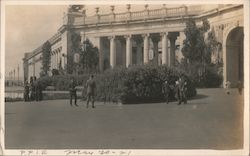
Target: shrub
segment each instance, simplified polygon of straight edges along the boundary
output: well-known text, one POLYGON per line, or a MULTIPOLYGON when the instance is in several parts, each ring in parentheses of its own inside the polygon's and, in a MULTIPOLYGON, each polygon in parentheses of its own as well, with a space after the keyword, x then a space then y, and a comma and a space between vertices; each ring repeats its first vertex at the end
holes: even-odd
POLYGON ((58 75, 59 75, 59 70, 55 69, 52 69, 52 74, 53 76, 58 75))
MULTIPOLYGON (((96 100, 103 101, 129 103, 135 103, 156 102, 163 101, 164 97, 162 93, 162 84, 167 80, 170 84, 174 84, 180 75, 184 76, 188 83, 188 91, 187 96, 190 97, 196 95, 196 92, 193 81, 182 71, 164 66, 141 65, 138 65, 127 68, 116 68, 107 70, 101 74, 96 74, 95 77, 97 87, 96 94, 96 100)), ((84 75, 58 75, 50 77, 45 77, 38 79, 44 82, 41 84, 55 86, 56 90, 68 90, 71 77, 74 77, 76 81, 78 86, 84 86, 86 82, 89 77, 89 73, 84 75)), ((172 100, 174 100, 174 94, 172 91, 171 96, 172 100)), ((82 91, 84 91, 83 95, 86 95, 86 88, 82 91)), ((83 99, 87 99, 84 96, 83 99)))
MULTIPOLYGON (((147 65, 145 66, 134 66, 133 68, 129 68, 127 71, 126 75, 124 78, 124 87, 122 93, 121 99, 123 103, 124 103, 157 102, 162 101, 164 100, 164 96, 162 92, 162 85, 166 80, 172 85, 174 85, 179 76, 182 75, 184 76, 188 83, 188 91, 187 96, 190 97, 196 95, 196 91, 192 81, 183 72, 179 71, 176 69, 170 68, 166 66, 153 66, 147 65)), ((174 93, 173 91, 170 93, 172 101, 174 98, 174 93)))
POLYGON ((214 87, 212 88, 216 87, 220 87, 220 85, 221 85, 223 81, 223 77, 222 75, 218 73, 218 70, 216 66, 212 66, 212 65, 208 67, 207 68, 205 74, 204 78, 205 76, 204 83, 205 87, 210 87, 210 88, 214 87))

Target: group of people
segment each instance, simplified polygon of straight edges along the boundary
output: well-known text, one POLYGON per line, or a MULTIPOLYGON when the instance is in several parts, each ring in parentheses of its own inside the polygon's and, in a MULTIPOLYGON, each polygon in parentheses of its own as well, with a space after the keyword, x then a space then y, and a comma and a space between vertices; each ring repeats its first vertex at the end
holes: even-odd
POLYGON ((29 84, 27 79, 25 82, 24 87, 24 101, 38 101, 42 100, 42 87, 40 83, 35 76, 34 77, 30 77, 30 82, 29 84))
MULTIPOLYGON (((162 88, 163 94, 164 94, 166 99, 166 103, 170 102, 169 101, 170 96, 170 92, 173 91, 175 92, 175 96, 178 100, 178 105, 179 105, 183 102, 185 105, 187 102, 187 95, 186 97, 187 89, 187 83, 184 77, 179 77, 179 79, 173 84, 168 83, 168 81, 165 81, 162 88)), ((90 100, 92 104, 92 108, 95 108, 94 102, 95 102, 96 83, 94 79, 94 75, 91 75, 87 81, 84 87, 84 90, 86 87, 86 94, 87 98, 86 107, 88 108, 89 104, 90 100)), ((72 77, 69 85, 70 101, 70 105, 73 106, 72 102, 74 98, 74 105, 77 106, 77 91, 76 87, 77 85, 74 79, 72 77)))
MULTIPOLYGON (((91 75, 87 81, 85 85, 85 86, 87 93, 87 100, 86 107, 88 108, 90 100, 92 104, 92 108, 95 108, 94 101, 95 103, 95 96, 96 84, 94 79, 94 75, 91 75)), ((69 88, 70 98, 70 105, 73 106, 72 104, 73 98, 74 100, 74 105, 77 106, 78 106, 77 103, 77 95, 76 90, 77 92, 76 85, 77 85, 74 79, 72 78, 70 82, 69 88)))
POLYGON ((162 91, 165 96, 166 102, 168 105, 170 97, 170 93, 173 92, 175 96, 175 97, 178 101, 178 105, 179 105, 183 102, 185 105, 187 102, 187 82, 184 77, 179 77, 179 79, 174 83, 176 84, 171 84, 167 81, 166 80, 163 84, 162 91))

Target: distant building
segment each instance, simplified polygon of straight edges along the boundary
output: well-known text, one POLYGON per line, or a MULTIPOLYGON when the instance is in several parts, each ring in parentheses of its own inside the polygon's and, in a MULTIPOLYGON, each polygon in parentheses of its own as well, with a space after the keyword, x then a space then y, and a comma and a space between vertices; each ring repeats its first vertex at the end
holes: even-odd
MULTIPOLYGON (((52 44, 51 61, 51 69, 59 69, 59 61, 64 69, 68 59, 66 57, 70 52, 70 38, 72 31, 81 35, 81 42, 88 38, 93 44, 99 48, 99 67, 100 71, 117 66, 128 66, 132 64, 145 64, 151 62, 158 64, 166 64, 169 66, 173 66, 176 60, 180 61, 182 57, 181 50, 183 46, 185 23, 188 18, 192 18, 196 21, 198 25, 201 24, 203 17, 209 20, 211 27, 214 31, 216 37, 220 44, 218 49, 212 53, 212 62, 223 62, 223 72, 224 82, 230 80, 233 86, 237 84, 238 80, 243 80, 243 11, 243 5, 235 4, 224 4, 222 5, 216 5, 212 8, 205 5, 193 5, 187 6, 183 5, 175 8, 169 8, 165 5, 161 8, 153 10, 149 10, 146 4, 144 10, 133 12, 130 11, 130 5, 127 5, 127 11, 122 13, 115 13, 115 7, 112 5, 110 13, 104 14, 99 14, 99 8, 96 8, 96 14, 92 16, 86 16, 84 7, 78 6, 69 6, 68 10, 63 19, 63 24, 55 35, 48 40, 52 44)), ((25 54, 23 59, 24 73, 24 78, 27 79, 31 76, 39 77, 42 65, 41 62, 42 51, 41 46, 31 52, 25 54)))
POLYGON ((6 87, 11 86, 23 86, 23 78, 19 78, 19 80, 17 79, 12 78, 8 77, 5 77, 5 85, 6 87))

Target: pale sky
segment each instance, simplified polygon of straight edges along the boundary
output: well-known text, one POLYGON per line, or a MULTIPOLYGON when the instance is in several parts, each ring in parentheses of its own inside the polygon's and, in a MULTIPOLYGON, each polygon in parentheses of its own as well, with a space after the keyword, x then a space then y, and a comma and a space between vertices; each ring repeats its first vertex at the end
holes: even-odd
POLYGON ((63 13, 68 6, 43 6, 6 6, 6 11, 5 41, 5 76, 9 76, 9 72, 15 69, 17 72, 17 67, 19 63, 20 69, 20 77, 23 77, 23 72, 22 67, 23 69, 22 60, 25 52, 29 52, 35 49, 44 43, 44 42, 55 34, 62 23, 62 19, 63 13))
MULTIPOLYGON (((8 77, 10 71, 16 70, 16 77, 17 75, 17 68, 19 64, 20 70, 20 77, 24 76, 23 75, 23 67, 22 60, 25 52, 29 52, 35 49, 55 34, 62 24, 63 12, 66 12, 68 6, 62 5, 55 5, 51 6, 47 5, 7 5, 5 18, 6 16, 5 36, 6 34, 5 43, 5 76, 8 77)), ((99 10, 100 10, 99 14, 110 13, 110 5, 101 5, 99 10)), ((88 16, 95 14, 95 9, 96 5, 90 5, 86 7, 88 16)), ((122 12, 126 11, 126 5, 119 5, 115 7, 115 12, 122 12)), ((131 11, 144 9, 144 5, 131 5, 131 11)), ((151 9, 158 8, 162 5, 150 5, 149 8, 151 9)))
MULTIPOLYGON (((68 6, 64 5, 8 5, 6 7, 5 18, 6 16, 5 34, 6 38, 5 39, 5 76, 8 77, 10 71, 17 70, 18 64, 20 68, 20 77, 23 77, 23 65, 22 60, 25 52, 30 52, 38 47, 55 34, 62 24, 63 13, 66 12, 68 6)), ((95 7, 98 5, 89 5, 84 7, 87 9, 87 16, 95 15, 95 7)), ((110 5, 104 5, 100 6, 100 14, 109 13, 110 11, 110 5)), ((115 12, 122 12, 126 11, 126 4, 122 5, 115 5, 115 12)), ((131 5, 131 11, 142 10, 144 9, 144 5, 131 5)), ((161 5, 149 5, 149 9, 153 9, 158 8, 163 6, 161 5)), ((176 7, 176 5, 169 5, 166 7, 176 7)), ((17 71, 16 74, 17 77, 17 71)))

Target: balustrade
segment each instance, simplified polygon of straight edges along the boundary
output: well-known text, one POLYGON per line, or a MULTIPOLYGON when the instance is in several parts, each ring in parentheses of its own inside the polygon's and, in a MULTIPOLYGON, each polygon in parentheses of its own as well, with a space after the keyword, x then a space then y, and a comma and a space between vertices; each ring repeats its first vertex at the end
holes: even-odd
MULTIPOLYGON (((187 7, 185 6, 180 6, 182 7, 172 8, 167 8, 165 7, 158 9, 151 10, 147 9, 140 11, 130 12, 130 9, 126 12, 120 13, 114 13, 114 11, 108 14, 99 14, 99 13, 98 9, 96 15, 86 17, 83 14, 80 18, 79 16, 74 18, 73 24, 78 25, 88 24, 107 23, 120 22, 124 21, 124 22, 128 21, 139 20, 144 20, 148 18, 160 18, 171 17, 182 16, 195 15, 199 14, 202 10, 202 8, 198 6, 187 7)), ((64 18, 64 24, 68 22, 68 18, 66 15, 64 18)))
POLYGON ((135 20, 142 19, 144 18, 146 14, 145 15, 145 11, 138 11, 136 12, 132 12, 131 15, 131 20, 135 20))
POLYGON ((165 9, 157 9, 153 10, 150 10, 149 12, 149 16, 152 17, 160 17, 165 16, 165 9))

